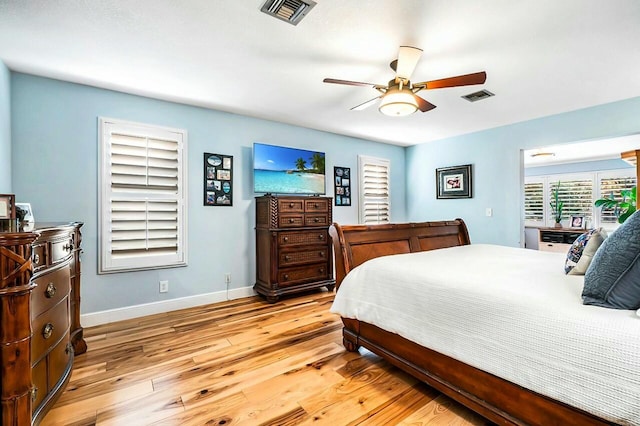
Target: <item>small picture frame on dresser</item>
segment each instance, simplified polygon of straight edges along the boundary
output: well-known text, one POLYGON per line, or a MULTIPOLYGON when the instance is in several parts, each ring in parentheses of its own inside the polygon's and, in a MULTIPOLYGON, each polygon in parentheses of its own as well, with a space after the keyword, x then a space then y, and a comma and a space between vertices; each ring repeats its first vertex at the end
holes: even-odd
POLYGON ((33 223, 35 222, 33 213, 32 208, 30 203, 16 203, 16 208, 17 210, 21 210, 21 216, 24 215, 20 221, 22 223, 33 223))
POLYGON ((585 217, 583 216, 571 216, 571 220, 570 225, 571 228, 575 228, 584 229, 585 227, 585 217))
POLYGON ((14 194, 0 194, 0 219, 15 219, 16 217, 15 202, 15 198, 14 194))

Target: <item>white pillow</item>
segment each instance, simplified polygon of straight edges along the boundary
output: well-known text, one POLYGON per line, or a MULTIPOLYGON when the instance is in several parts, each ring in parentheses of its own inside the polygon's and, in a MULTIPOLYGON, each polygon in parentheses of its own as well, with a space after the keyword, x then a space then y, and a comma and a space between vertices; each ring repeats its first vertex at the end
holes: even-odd
POLYGON ((570 275, 585 275, 586 272, 597 250, 608 236, 606 232, 603 228, 599 228, 592 231, 576 265, 567 273, 570 275))

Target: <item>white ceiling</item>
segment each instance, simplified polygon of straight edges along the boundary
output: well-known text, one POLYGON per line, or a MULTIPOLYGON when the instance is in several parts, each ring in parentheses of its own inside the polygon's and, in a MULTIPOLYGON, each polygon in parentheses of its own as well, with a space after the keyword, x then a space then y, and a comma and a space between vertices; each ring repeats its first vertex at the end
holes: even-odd
POLYGON ((552 145, 524 151, 524 163, 525 167, 534 167, 561 164, 599 160, 620 159, 623 152, 632 151, 640 149, 640 134, 635 134, 616 138, 584 141, 572 143, 552 145))
POLYGON ((350 0, 321 0, 297 27, 259 12, 264 0, 0 0, 0 58, 13 70, 278 121, 291 124, 400 145, 411 145, 632 97, 640 95, 640 0, 350 0), (398 118, 384 116, 373 107, 361 112, 348 109, 378 95, 372 88, 323 84, 325 77, 385 84, 394 75, 387 64, 396 57, 400 45, 413 45, 425 51, 413 75, 413 81, 429 80, 486 70, 488 77, 485 85, 424 91, 420 94, 437 107, 434 111, 398 118), (497 96, 471 104, 459 97, 485 87, 497 96))

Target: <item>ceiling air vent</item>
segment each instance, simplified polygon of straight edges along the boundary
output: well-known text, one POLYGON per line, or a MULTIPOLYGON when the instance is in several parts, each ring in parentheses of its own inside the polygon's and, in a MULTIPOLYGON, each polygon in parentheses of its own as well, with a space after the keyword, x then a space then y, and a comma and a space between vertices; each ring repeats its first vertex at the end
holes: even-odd
POLYGON ((494 94, 486 90, 483 90, 476 92, 463 96, 461 97, 471 102, 475 102, 481 100, 494 96, 494 94))
POLYGON ((262 7, 261 11, 267 14, 287 22, 293 25, 297 25, 316 4, 316 2, 309 0, 267 0, 262 7))

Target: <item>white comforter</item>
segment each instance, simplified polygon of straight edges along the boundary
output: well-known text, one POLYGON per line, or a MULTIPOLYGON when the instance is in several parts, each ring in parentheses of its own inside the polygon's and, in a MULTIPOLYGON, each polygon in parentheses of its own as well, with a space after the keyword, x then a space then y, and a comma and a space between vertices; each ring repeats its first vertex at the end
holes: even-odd
POLYGON ((369 261, 351 271, 342 282, 331 309, 335 313, 372 324, 529 389, 579 408, 608 420, 623 424, 640 425, 640 319, 635 312, 581 305, 582 276, 568 276, 563 273, 564 255, 500 246, 475 244, 424 252, 381 257, 369 261))

